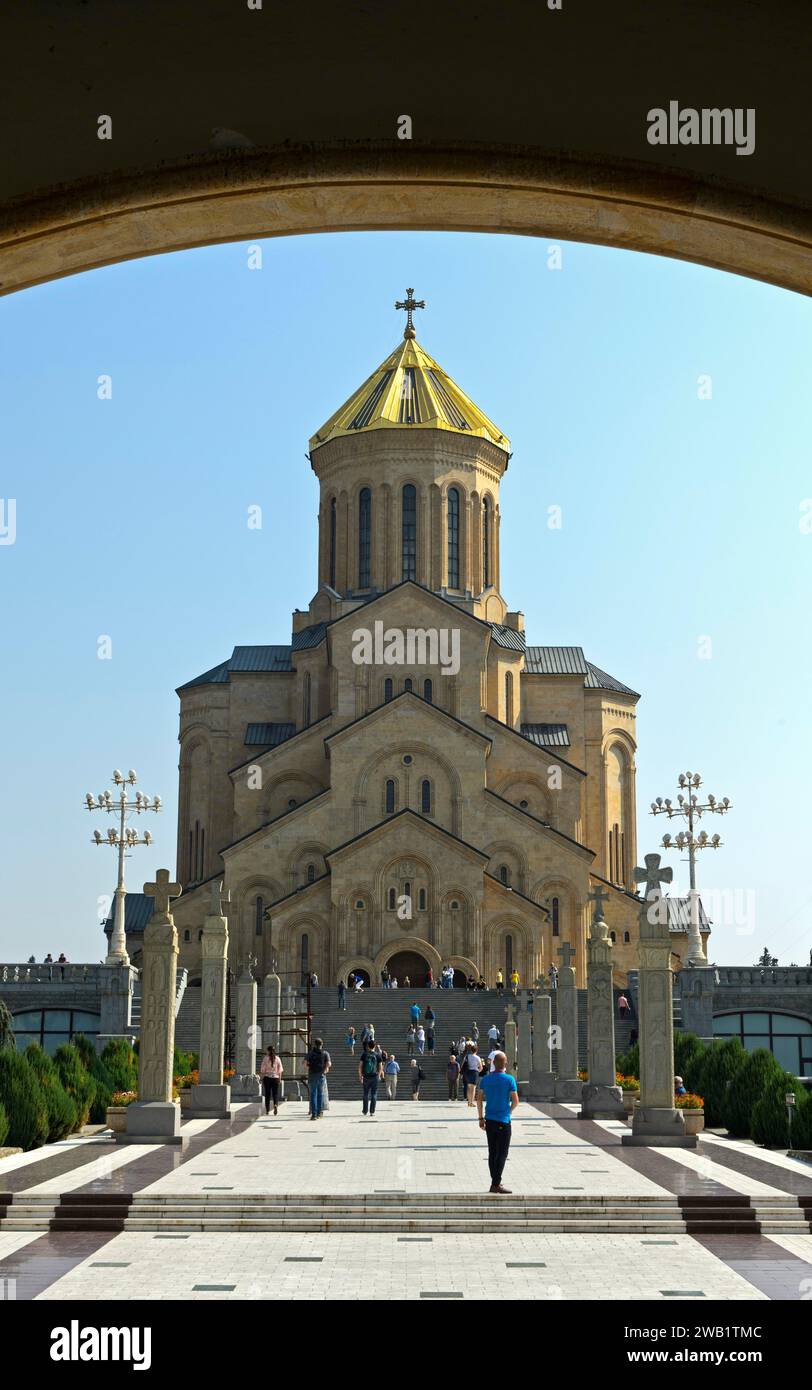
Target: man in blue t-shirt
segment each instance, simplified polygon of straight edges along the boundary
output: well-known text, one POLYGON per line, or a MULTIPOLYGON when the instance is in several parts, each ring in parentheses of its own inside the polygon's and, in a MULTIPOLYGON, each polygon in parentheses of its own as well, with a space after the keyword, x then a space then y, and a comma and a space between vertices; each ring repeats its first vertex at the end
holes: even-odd
POLYGON ((511 1112, 518 1103, 518 1089, 514 1077, 506 1071, 507 1057, 503 1051, 497 1051, 493 1058, 493 1070, 481 1076, 476 1092, 479 1126, 486 1131, 488 1146, 491 1181, 490 1193, 509 1195, 510 1191, 503 1186, 501 1181, 509 1150, 511 1137, 511 1112))

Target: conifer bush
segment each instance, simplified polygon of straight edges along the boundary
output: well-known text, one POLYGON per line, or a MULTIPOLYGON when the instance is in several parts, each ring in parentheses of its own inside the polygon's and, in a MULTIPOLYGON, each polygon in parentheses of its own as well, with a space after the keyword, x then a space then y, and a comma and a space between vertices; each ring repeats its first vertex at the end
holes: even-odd
POLYGON ((75 1104, 62 1085, 57 1069, 52 1059, 39 1044, 32 1042, 26 1049, 24 1055, 38 1077, 46 1103, 48 1118, 48 1142, 55 1142, 62 1139, 77 1128, 78 1118, 75 1104))
POLYGON ((6 1048, 0 1051, 0 1104, 4 1109, 8 1124, 7 1140, 10 1146, 19 1147, 26 1151, 40 1146, 48 1140, 48 1111, 42 1088, 34 1070, 24 1056, 14 1050, 6 1048))
POLYGON ((758 1099, 753 1108, 750 1136, 755 1142, 770 1147, 785 1148, 795 1146, 803 1126, 803 1111, 812 1105, 801 1082, 792 1074, 779 1070, 778 1075, 770 1079, 762 1096, 758 1099), (796 1101, 790 1129, 786 1097, 790 1093, 795 1093, 796 1101))
POLYGON ((0 1102, 0 1146, 4 1146, 9 1130, 9 1121, 4 1106, 0 1102))
POLYGON ((96 1083, 85 1068, 77 1048, 71 1044, 62 1044, 56 1049, 54 1060, 62 1085, 74 1102, 77 1112, 77 1127, 81 1129, 88 1122, 96 1091, 96 1083))
POLYGON ((723 1123, 732 1137, 750 1137, 753 1120, 753 1113, 757 1104, 775 1082, 783 1076, 783 1071, 769 1049, 759 1048, 748 1055, 744 1063, 734 1075, 722 1104, 723 1123))
POLYGON ((674 1039, 674 1064, 675 1074, 682 1076, 687 1091, 694 1092, 698 1089, 698 1079, 703 1061, 708 1047, 696 1035, 675 1030, 674 1039))
POLYGON ((127 1039, 110 1039, 101 1054, 101 1060, 110 1075, 116 1092, 128 1092, 136 1089, 138 1081, 138 1061, 137 1056, 127 1039))
POLYGON ((705 1098, 705 1125, 709 1128, 718 1128, 724 1125, 724 1102, 729 1087, 738 1071, 744 1066, 748 1056, 738 1036, 723 1040, 719 1040, 706 1047, 692 1087, 705 1098))
POLYGON ((112 1093, 118 1089, 111 1074, 97 1052, 94 1043, 82 1034, 77 1034, 73 1041, 85 1069, 96 1084, 95 1092, 91 1106, 90 1119, 92 1123, 105 1123, 107 1107, 111 1104, 112 1093))

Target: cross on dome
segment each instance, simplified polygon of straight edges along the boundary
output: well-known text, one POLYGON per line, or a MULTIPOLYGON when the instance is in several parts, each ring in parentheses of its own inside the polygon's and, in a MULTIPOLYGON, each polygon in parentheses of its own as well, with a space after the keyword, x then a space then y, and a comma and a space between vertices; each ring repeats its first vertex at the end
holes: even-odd
POLYGON ((413 298, 414 294, 414 288, 407 288, 407 298, 403 301, 396 301, 395 306, 396 310, 405 310, 407 314, 407 320, 403 335, 405 339, 415 339, 416 335, 414 329, 412 316, 415 309, 423 309, 427 306, 425 300, 417 301, 413 298))

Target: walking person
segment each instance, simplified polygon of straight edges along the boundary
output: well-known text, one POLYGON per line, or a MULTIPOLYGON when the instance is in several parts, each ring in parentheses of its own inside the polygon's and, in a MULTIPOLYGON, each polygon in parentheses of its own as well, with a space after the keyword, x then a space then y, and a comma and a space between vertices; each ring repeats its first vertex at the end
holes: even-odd
POLYGON ((349 1026, 345 1038, 345 1043, 349 1050, 351 1056, 355 1056, 355 1048, 357 1040, 355 1026, 349 1026))
POLYGON ((308 1081, 310 1100, 310 1120, 316 1120, 322 1117, 324 1106, 325 1079, 331 1067, 330 1054, 324 1048, 323 1039, 316 1038, 307 1057, 308 1081))
POLYGON ((489 1051, 496 1048, 499 1040, 499 1032, 498 1027, 493 1023, 488 1030, 489 1051))
POLYGON ((410 1074, 412 1094, 412 1099, 418 1102, 420 1085, 425 1078, 425 1074, 416 1058, 413 1058, 410 1064, 410 1074))
POLYGON ((482 1063, 476 1049, 476 1044, 469 1043, 464 1054, 462 1064, 462 1075, 468 1106, 473 1108, 475 1095, 482 1067, 482 1063))
POLYGON ((417 1050, 418 1055, 424 1055, 426 1036, 422 1023, 417 1026, 416 1038, 417 1050))
POLYGON ((343 979, 339 981, 338 988, 338 1006, 339 1010, 346 1010, 346 988, 343 979))
POLYGON ((398 1078, 400 1067, 396 1060, 395 1054, 392 1053, 384 1065, 384 1072, 387 1098, 394 1101, 396 1098, 398 1078))
POLYGON ((407 1031, 406 1037, 407 1045, 407 1055, 411 1056, 414 1054, 416 1039, 416 1028, 414 1023, 411 1023, 407 1031))
POLYGON ((486 1133, 488 1145, 489 1167, 491 1179, 490 1193, 510 1195, 510 1190, 502 1186, 502 1178, 509 1152, 511 1137, 511 1114, 518 1102, 518 1091, 515 1079, 507 1070, 507 1058, 504 1052, 496 1052, 493 1071, 480 1079, 476 1094, 479 1125, 486 1133))
POLYGON ((270 1105, 273 1104, 273 1114, 277 1114, 279 1091, 283 1070, 281 1060, 277 1055, 273 1046, 268 1045, 266 1056, 262 1059, 260 1070, 260 1076, 263 1089, 266 1116, 270 1111, 270 1105))
POLYGON ((558 970, 554 963, 552 963, 549 970, 550 984, 550 991, 557 991, 558 970))
POLYGON ((375 1052, 374 1043, 368 1039, 365 1045, 363 1054, 359 1060, 358 1075, 363 1087, 362 1115, 374 1116, 376 1107, 379 1081, 383 1071, 379 1056, 375 1052))
POLYGON ((479 1038, 480 1034, 477 1022, 475 1020, 472 1025, 471 1034, 471 1040, 478 1043, 479 1038))
POLYGON ((434 980, 433 971, 430 965, 426 977, 426 984, 427 988, 432 989, 434 988, 434 980))
POLYGON ((618 1012, 620 1019, 626 1019, 629 1015, 630 1011, 628 998, 622 993, 618 998, 617 1002, 618 1012))
POLYGON ((426 1009, 425 1014, 425 1029, 428 1054, 433 1056, 435 1044, 436 1016, 430 1004, 426 1009))
POLYGON ((459 1080, 461 1069, 456 1054, 452 1053, 447 1066, 448 1094, 449 1101, 457 1101, 459 1098, 459 1080))
POLYGON ((514 968, 510 976, 510 982, 512 993, 516 997, 520 981, 520 977, 518 971, 514 968))
POLYGON ((420 1019, 421 1013, 419 1005, 414 1001, 410 1007, 410 1016, 411 1020, 416 1026, 420 1019))

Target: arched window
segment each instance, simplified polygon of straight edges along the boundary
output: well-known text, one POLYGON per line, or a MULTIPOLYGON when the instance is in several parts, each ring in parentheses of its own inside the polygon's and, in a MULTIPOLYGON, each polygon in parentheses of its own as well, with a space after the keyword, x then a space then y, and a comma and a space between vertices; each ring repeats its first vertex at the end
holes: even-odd
POLYGON ((306 673, 303 682, 303 727, 308 727, 311 721, 311 678, 310 673, 306 673))
POLYGON ((627 876, 626 847, 626 809, 628 774, 628 764, 624 749, 615 743, 608 751, 606 757, 606 800, 608 831, 608 878, 614 883, 625 884, 627 876))
POLYGON ((404 895, 407 899, 411 899, 411 882, 407 880, 404 884, 404 895))
POLYGON ((414 484, 405 484, 402 490, 402 580, 416 580, 417 528, 416 492, 414 484))
POLYGON ((200 943, 202 940, 203 934, 203 930, 199 928, 198 933, 198 942, 200 943))
POLYGON ((432 703, 433 697, 433 684, 431 678, 427 678, 424 680, 423 691, 423 697, 426 702, 432 703))
POLYGON ((431 784, 428 779, 424 779, 421 784, 421 810, 423 814, 431 814, 431 784))
POLYGON ((413 682, 412 678, 407 677, 404 682, 404 690, 409 692, 413 692, 413 682))
POLYGON ((261 937, 263 933, 263 925, 264 903, 262 896, 257 896, 255 903, 255 937, 261 937))
POLYGON ((418 910, 422 912, 426 910, 426 888, 420 888, 418 896, 418 910))
POLYGON ((396 785, 394 779, 387 779, 385 789, 385 810, 387 814, 391 814, 395 812, 396 794, 396 785))
POLYGON ((610 939, 613 945, 616 941, 616 935, 615 931, 610 931, 610 939))
POLYGON ((490 498, 484 497, 482 508, 482 553, 483 589, 491 585, 491 507, 490 498))
POLYGON ((329 583, 332 588, 335 588, 336 582, 336 539, 337 517, 337 504, 336 499, 334 496, 330 502, 329 533, 329 583))
POLYGON ((390 887, 388 891, 388 906, 389 910, 395 910, 396 904, 396 891, 394 887, 390 887))
POLYGON ((717 1015, 713 1020, 713 1033, 716 1038, 738 1037, 748 1053, 760 1048, 767 1048, 772 1052, 781 1067, 795 1076, 812 1077, 812 1021, 799 1016, 757 1009, 749 1012, 740 1012, 717 1015))
POLYGON ((553 897, 551 904, 552 926, 552 934, 555 938, 560 935, 560 905, 558 897, 553 897))
POLYGON ((512 725, 514 721, 513 710, 513 676, 511 672, 507 672, 505 676, 505 721, 508 725, 512 725))
POLYGON ((314 882, 316 877, 316 865, 310 862, 307 867, 307 883, 310 884, 314 882))
POLYGON ((624 933, 624 944, 630 944, 630 934, 627 930, 624 933))
POLYGON ((513 970, 513 940, 512 935, 506 935, 504 940, 505 950, 505 974, 508 980, 513 970))
POLYGON ((384 683, 384 698, 385 702, 391 701, 393 697, 393 682, 392 678, 387 678, 384 683))
POLYGON ((184 942, 190 942, 191 938, 191 933, 189 929, 184 930, 184 942))
POLYGON ((358 582, 359 588, 368 588, 371 582, 370 571, 371 547, 371 492, 369 488, 363 488, 359 495, 358 557, 358 582))
POLYGON ((447 503, 447 511, 448 533, 447 541, 448 575, 448 588, 460 588, 459 543, 459 522, 460 502, 458 489, 452 488, 448 490, 447 503))
POLYGON ((502 864, 499 869, 500 882, 506 886, 510 886, 510 874, 508 865, 502 864))
POLYGON ((309 965, 309 937, 306 933, 302 935, 301 942, 300 967, 301 971, 301 986, 306 987, 310 972, 309 965))

